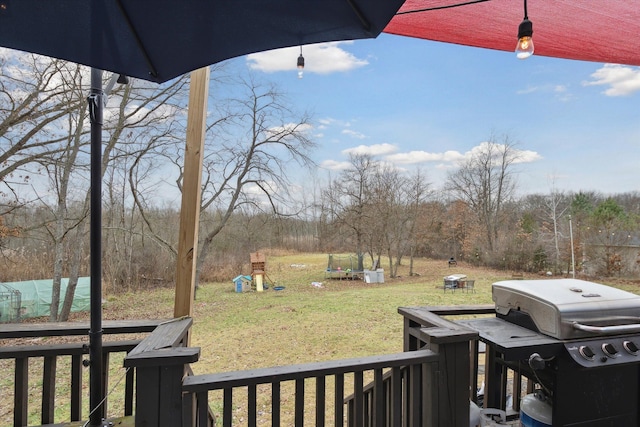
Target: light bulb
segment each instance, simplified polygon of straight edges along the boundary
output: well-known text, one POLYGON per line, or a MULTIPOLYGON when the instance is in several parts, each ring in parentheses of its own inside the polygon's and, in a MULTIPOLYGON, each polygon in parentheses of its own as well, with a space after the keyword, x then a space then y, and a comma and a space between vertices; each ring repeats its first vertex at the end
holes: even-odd
POLYGON ((297 60, 298 76, 299 79, 303 78, 303 71, 305 63, 303 55, 301 53, 297 60))
POLYGON ((516 48, 515 52, 518 59, 525 59, 533 55, 534 51, 534 45, 533 40, 531 36, 524 36, 519 39, 516 48))
POLYGON ((518 42, 515 51, 516 55, 518 59, 525 59, 533 55, 534 51, 534 46, 532 37, 533 33, 533 27, 532 22, 525 16, 524 20, 520 23, 518 31, 518 42))

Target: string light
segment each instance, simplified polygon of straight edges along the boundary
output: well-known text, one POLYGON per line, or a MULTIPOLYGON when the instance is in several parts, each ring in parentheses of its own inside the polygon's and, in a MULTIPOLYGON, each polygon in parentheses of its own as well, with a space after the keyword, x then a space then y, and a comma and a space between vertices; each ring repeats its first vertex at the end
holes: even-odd
POLYGON ((527 0, 524 0, 524 20, 520 23, 518 31, 518 42, 515 51, 516 55, 518 59, 525 59, 533 55, 534 51, 534 45, 532 37, 533 32, 533 28, 532 23, 528 18, 527 7, 527 0))
POLYGON ((303 70, 305 65, 305 61, 303 56, 302 53, 302 46, 300 46, 300 54, 297 60, 298 77, 299 79, 303 78, 303 70))

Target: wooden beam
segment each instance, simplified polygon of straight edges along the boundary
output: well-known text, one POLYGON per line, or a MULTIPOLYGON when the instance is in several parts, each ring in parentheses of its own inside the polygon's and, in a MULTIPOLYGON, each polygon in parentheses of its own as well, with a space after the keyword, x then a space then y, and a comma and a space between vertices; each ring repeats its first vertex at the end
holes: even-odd
POLYGON ((192 316, 198 241, 198 231, 201 197, 200 189, 204 148, 209 80, 209 67, 204 67, 191 73, 190 92, 188 111, 182 194, 176 276, 176 285, 174 309, 174 317, 192 316))
MULTIPOLYGON (((26 323, 0 324, 0 339, 29 338, 34 338, 60 336, 86 336, 90 327, 89 322, 58 322, 36 323, 24 322, 26 323)), ((113 334, 123 334, 147 332, 152 332, 161 323, 165 320, 144 320, 107 320, 102 323, 104 335, 113 334)))

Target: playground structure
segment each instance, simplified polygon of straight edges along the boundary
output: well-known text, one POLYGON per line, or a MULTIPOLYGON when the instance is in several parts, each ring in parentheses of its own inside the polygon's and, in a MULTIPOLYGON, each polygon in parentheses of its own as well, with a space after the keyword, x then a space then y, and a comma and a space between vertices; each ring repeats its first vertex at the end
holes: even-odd
MULTIPOLYGON (((236 293, 249 292, 253 290, 260 292, 262 292, 269 287, 268 282, 271 280, 266 273, 266 258, 265 254, 258 252, 250 253, 251 267, 251 275, 239 275, 232 280, 234 287, 236 293)), ((281 290, 285 288, 282 286, 274 286, 273 290, 281 290)))
POLYGON ((239 275, 233 279, 234 286, 237 293, 247 292, 251 291, 252 277, 249 275, 239 275))
POLYGON ((364 271, 363 266, 363 255, 339 255, 329 254, 327 267, 325 271, 325 279, 347 279, 351 280, 363 278, 364 271))
POLYGON ((264 290, 264 282, 266 275, 266 257, 263 253, 255 252, 250 254, 252 271, 251 274, 254 284, 255 282, 256 291, 261 292, 264 290))

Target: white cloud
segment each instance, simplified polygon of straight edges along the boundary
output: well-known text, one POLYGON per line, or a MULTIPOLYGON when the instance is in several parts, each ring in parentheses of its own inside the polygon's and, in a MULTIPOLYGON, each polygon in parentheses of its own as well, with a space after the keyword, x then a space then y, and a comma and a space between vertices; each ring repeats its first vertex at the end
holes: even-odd
POLYGON ((351 163, 347 161, 346 161, 325 160, 320 163, 320 167, 324 169, 331 170, 345 170, 351 167, 351 163))
POLYGON ((516 93, 518 95, 527 95, 535 93, 539 93, 544 94, 549 93, 553 93, 558 100, 563 101, 569 101, 573 99, 573 95, 569 92, 569 88, 565 85, 559 84, 554 85, 552 84, 545 84, 538 86, 530 86, 525 89, 517 90, 516 93))
POLYGON ((450 170, 457 166, 457 165, 450 163, 440 163, 435 165, 435 169, 439 170, 444 171, 450 170))
POLYGON ((604 85, 609 87, 603 93, 608 96, 626 96, 638 91, 640 91, 640 68, 613 64, 605 64, 603 67, 594 72, 591 76, 593 80, 589 81, 583 82, 584 86, 604 85))
POLYGON ((345 135, 347 135, 353 138, 360 139, 365 139, 366 137, 365 135, 359 132, 348 129, 344 129, 341 133, 345 135))
POLYGON ((308 124, 289 123, 282 126, 276 126, 272 127, 267 131, 273 134, 278 134, 291 132, 292 134, 294 131, 299 132, 309 132, 313 129, 312 125, 308 124))
MULTIPOLYGON (((327 170, 338 171, 348 170, 353 168, 353 164, 351 162, 347 161, 325 160, 320 163, 320 167, 327 170)), ((407 170, 403 168, 398 166, 398 164, 394 162, 382 161, 373 161, 378 165, 385 168, 396 170, 402 172, 406 172, 407 170)))
POLYGON ((343 150, 342 152, 344 155, 348 155, 352 154, 357 155, 372 155, 370 156, 387 155, 396 152, 398 148, 392 144, 385 143, 381 144, 367 145, 362 145, 355 147, 343 150))
POLYGON ((540 90, 540 87, 535 86, 531 86, 524 89, 518 90, 517 89, 516 94, 520 95, 524 95, 532 93, 534 93, 540 90))
MULTIPOLYGON (((342 48, 341 46, 352 44, 352 41, 335 42, 306 45, 302 47, 302 54, 305 59, 304 73, 328 74, 336 72, 344 72, 368 65, 368 61, 356 57, 342 48)), ((297 58, 300 54, 300 47, 290 47, 247 55, 247 64, 251 69, 269 73, 281 71, 291 71, 296 69, 297 65, 297 58)))
POLYGON ((251 183, 243 187, 245 192, 252 198, 259 198, 265 196, 264 189, 271 193, 277 193, 279 189, 278 185, 275 181, 271 180, 263 180, 265 181, 260 181, 260 185, 255 184, 251 183))
MULTIPOLYGON (((516 148, 512 146, 510 150, 514 156, 514 164, 519 163, 530 163, 542 159, 542 156, 537 153, 537 152, 529 150, 521 150, 516 148)), ((481 143, 474 147, 470 150, 465 153, 464 157, 468 159, 476 155, 487 151, 487 147, 490 143, 485 141, 481 143)), ((494 150, 497 154, 504 148, 504 144, 494 144, 494 150)))
POLYGON ((514 164, 521 163, 529 163, 537 161, 543 158, 540 154, 534 151, 528 150, 517 150, 516 148, 515 152, 517 157, 514 161, 514 164))
MULTIPOLYGON (((470 150, 463 154, 457 151, 451 150, 438 153, 433 153, 419 150, 399 153, 395 153, 385 156, 385 161, 397 164, 417 164, 431 162, 437 162, 436 168, 445 169, 455 166, 460 162, 465 160, 486 149, 487 142, 483 142, 470 150)), ((513 163, 530 163, 543 158, 537 152, 528 150, 519 150, 512 147, 511 149, 516 157, 513 163)))
MULTIPOLYGON (((460 163, 486 150, 488 142, 483 142, 463 153, 453 150, 449 150, 442 152, 431 152, 420 150, 416 150, 400 153, 397 145, 386 143, 382 144, 362 145, 346 149, 341 152, 344 156, 355 155, 368 155, 379 158, 378 163, 401 170, 403 165, 416 165, 430 163, 435 170, 446 170, 459 167, 460 163)), ((520 164, 536 162, 543 158, 538 152, 530 150, 522 150, 511 146, 510 151, 514 154, 514 164, 520 164)), ((350 167, 349 161, 327 160, 320 165, 325 169, 336 170, 343 170, 350 167)), ((502 147, 497 146, 494 151, 498 152, 502 147)))
POLYGON ((441 153, 430 153, 425 151, 421 151, 413 151, 402 153, 398 153, 390 155, 385 158, 388 161, 399 164, 415 164, 427 162, 455 162, 461 160, 464 156, 456 151, 448 151, 441 153))

